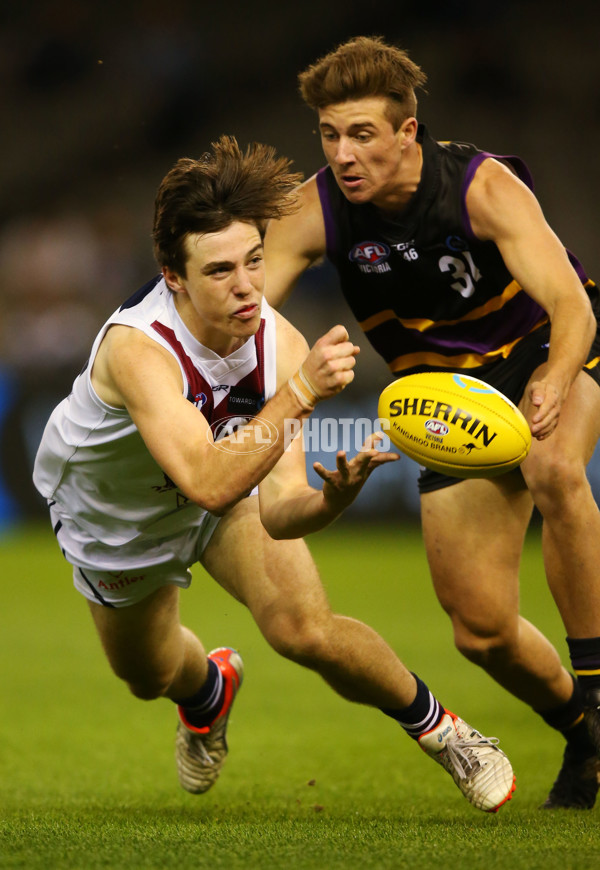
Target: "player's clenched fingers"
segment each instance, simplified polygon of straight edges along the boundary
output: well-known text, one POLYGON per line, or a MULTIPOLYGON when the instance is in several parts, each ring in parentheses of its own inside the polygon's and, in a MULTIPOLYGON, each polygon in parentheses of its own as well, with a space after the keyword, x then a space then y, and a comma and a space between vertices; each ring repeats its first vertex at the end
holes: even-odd
POLYGON ((343 325, 339 324, 332 327, 319 341, 329 344, 337 344, 347 342, 349 338, 348 330, 343 325))
POLYGON ((334 395, 346 387, 354 378, 354 360, 331 362, 317 366, 311 365, 311 361, 308 359, 304 365, 307 377, 314 386, 314 391, 319 398, 326 398, 334 395))
POLYGON ((350 342, 346 328, 339 325, 334 327, 317 341, 295 375, 288 381, 292 390, 306 407, 313 408, 319 400, 331 397, 343 390, 354 378, 353 370, 356 356, 360 351, 359 347, 350 342))
POLYGON ((354 355, 359 352, 359 348, 350 341, 348 332, 345 327, 338 325, 333 327, 324 335, 319 338, 312 349, 320 351, 325 359, 349 355, 354 355))
POLYGON ((329 353, 324 355, 324 360, 331 365, 335 365, 339 363, 345 363, 349 365, 354 365, 356 361, 356 357, 360 352, 360 348, 348 341, 343 342, 345 343, 335 345, 329 349, 329 353))

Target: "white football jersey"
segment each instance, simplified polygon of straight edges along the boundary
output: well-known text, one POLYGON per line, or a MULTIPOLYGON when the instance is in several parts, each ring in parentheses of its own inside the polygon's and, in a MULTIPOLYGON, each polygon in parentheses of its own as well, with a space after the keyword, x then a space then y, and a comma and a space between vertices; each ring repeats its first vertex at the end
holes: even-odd
POLYGON ((56 407, 47 423, 35 461, 33 479, 38 491, 96 539, 111 546, 127 543, 140 535, 155 537, 168 536, 200 524, 207 513, 180 492, 152 457, 127 411, 109 406, 99 398, 92 386, 90 375, 98 347, 110 325, 121 324, 137 328, 167 349, 179 362, 184 384, 183 394, 208 419, 216 439, 225 423, 245 422, 256 414, 276 390, 276 360, 275 315, 264 299, 258 333, 228 357, 222 358, 198 342, 185 326, 176 310, 172 293, 161 277, 157 277, 124 303, 107 321, 96 338, 87 365, 75 381, 71 394, 56 407))

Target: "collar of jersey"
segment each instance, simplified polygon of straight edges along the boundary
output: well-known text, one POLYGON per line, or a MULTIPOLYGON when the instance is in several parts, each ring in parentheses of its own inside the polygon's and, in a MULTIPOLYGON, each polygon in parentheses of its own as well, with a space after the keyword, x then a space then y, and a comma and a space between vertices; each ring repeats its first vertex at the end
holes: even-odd
POLYGON ((190 356, 200 361, 210 370, 212 375, 216 377, 225 372, 231 373, 242 366, 255 361, 255 353, 254 342, 249 339, 239 348, 226 357, 222 357, 218 354, 205 346, 194 337, 185 324, 176 309, 172 292, 168 295, 167 308, 175 334, 178 340, 190 356))

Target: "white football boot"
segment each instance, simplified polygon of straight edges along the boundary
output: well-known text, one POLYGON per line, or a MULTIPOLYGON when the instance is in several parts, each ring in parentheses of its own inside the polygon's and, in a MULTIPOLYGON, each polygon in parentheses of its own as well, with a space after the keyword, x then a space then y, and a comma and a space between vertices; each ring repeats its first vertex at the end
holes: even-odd
POLYGON ((478 809, 491 813, 496 812, 506 801, 510 800, 515 789, 515 777, 510 763, 506 755, 497 746, 498 741, 496 737, 487 738, 454 714, 446 710, 437 727, 417 738, 424 751, 447 770, 460 790, 469 802, 478 809))
POLYGON ((196 794, 207 792, 216 781, 222 769, 228 750, 226 735, 228 720, 234 700, 243 680, 243 663, 238 651, 226 647, 213 650, 208 655, 218 666, 224 677, 225 693, 223 706, 219 714, 209 726, 198 728, 189 723, 182 708, 178 706, 179 719, 176 736, 176 762, 180 784, 187 791, 196 794))

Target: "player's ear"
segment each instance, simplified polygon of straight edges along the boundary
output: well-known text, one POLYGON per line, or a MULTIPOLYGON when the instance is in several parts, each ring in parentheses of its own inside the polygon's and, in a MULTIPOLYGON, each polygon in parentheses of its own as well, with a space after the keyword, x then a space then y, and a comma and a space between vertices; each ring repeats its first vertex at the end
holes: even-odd
POLYGON ((183 292, 185 288, 178 274, 170 268, 163 266, 162 269, 162 273, 166 283, 170 290, 174 292, 183 292))
POLYGON ((409 117, 402 123, 398 131, 401 138, 402 147, 405 148, 412 144, 416 139, 418 127, 417 119, 413 117, 409 117))

